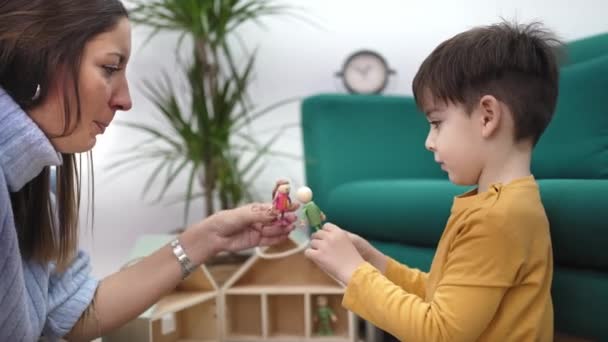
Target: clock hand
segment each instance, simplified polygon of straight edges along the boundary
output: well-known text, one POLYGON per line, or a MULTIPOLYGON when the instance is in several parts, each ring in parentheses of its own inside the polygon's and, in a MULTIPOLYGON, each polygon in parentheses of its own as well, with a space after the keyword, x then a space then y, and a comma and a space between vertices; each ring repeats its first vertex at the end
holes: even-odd
POLYGON ((367 75, 371 69, 371 65, 367 64, 369 65, 366 65, 364 69, 362 71, 363 75, 366 76, 367 76, 367 75))
POLYGON ((354 69, 359 72, 358 73, 365 76, 365 75, 367 72, 367 70, 358 66, 356 66, 355 64, 354 69))

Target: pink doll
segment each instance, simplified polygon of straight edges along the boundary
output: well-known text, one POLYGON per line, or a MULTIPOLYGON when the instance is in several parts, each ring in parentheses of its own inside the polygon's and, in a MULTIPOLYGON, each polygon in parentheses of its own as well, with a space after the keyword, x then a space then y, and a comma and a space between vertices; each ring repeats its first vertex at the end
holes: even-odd
POLYGON ((289 196, 290 190, 290 185, 289 181, 285 180, 278 180, 272 192, 273 204, 274 208, 280 212, 280 220, 284 220, 284 213, 289 210, 293 208, 292 202, 289 196))

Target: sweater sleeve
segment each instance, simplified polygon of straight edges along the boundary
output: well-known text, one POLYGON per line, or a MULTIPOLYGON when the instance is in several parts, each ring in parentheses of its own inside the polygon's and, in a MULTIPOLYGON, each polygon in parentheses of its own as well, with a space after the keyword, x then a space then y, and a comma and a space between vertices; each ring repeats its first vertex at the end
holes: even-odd
MULTIPOLYGON (((15 230, 10 225, 10 209, 8 203, 8 196, 2 196, 5 194, 0 192, 0 304, 0 341, 24 341, 37 337, 29 315, 26 299, 26 291, 23 274, 20 262, 20 257, 17 238, 15 230)), ((4 187, 2 173, 0 168, 0 188, 4 187)), ((6 190, 0 189, 1 192, 6 190)))
POLYGON ((444 274, 438 285, 430 302, 426 302, 414 293, 407 291, 385 277, 369 264, 365 263, 356 270, 348 284, 342 304, 348 309, 402 340, 411 341, 474 341, 483 333, 493 318, 508 287, 512 284, 523 259, 523 250, 517 243, 517 239, 510 235, 508 230, 497 227, 486 220, 472 220, 453 241, 445 266, 444 274))
POLYGON ((98 285, 98 281, 90 276, 90 269, 89 258, 84 252, 80 251, 68 269, 62 273, 53 273, 50 278, 48 304, 49 310, 43 333, 48 336, 60 337, 66 335, 76 323, 85 310, 91 303, 98 285))
POLYGON ((409 267, 400 263, 389 257, 387 264, 385 274, 386 278, 405 290, 422 298, 425 298, 426 289, 426 285, 428 277, 428 273, 415 269, 409 267))

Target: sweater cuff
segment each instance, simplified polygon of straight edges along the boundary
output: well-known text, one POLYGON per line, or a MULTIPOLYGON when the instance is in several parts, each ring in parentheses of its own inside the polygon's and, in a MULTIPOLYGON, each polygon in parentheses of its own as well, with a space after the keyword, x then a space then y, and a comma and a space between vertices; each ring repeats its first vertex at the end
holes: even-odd
POLYGON ((364 262, 354 271, 349 282, 348 283, 343 297, 342 304, 346 309, 354 312, 358 302, 362 295, 361 294, 366 292, 366 284, 365 280, 367 276, 373 273, 380 273, 377 269, 367 262, 364 262))
POLYGON ((99 284, 98 280, 93 278, 89 275, 90 271, 89 259, 87 255, 80 251, 77 257, 69 268, 63 274, 55 274, 50 278, 49 297, 49 310, 44 331, 45 335, 56 337, 61 337, 69 333, 80 318, 84 311, 88 308, 92 301, 99 284))

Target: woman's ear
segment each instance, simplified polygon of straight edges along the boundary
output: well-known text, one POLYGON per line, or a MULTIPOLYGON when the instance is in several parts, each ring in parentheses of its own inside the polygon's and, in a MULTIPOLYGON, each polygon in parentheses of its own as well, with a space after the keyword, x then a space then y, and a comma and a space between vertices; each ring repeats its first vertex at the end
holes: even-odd
POLYGON ((484 95, 479 101, 479 125, 480 123, 482 137, 488 138, 495 134, 500 126, 503 113, 503 108, 498 100, 494 96, 490 95, 484 95))

